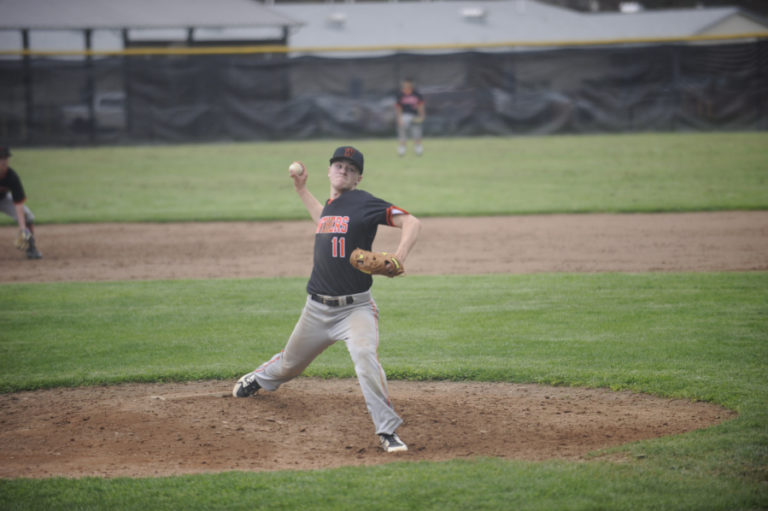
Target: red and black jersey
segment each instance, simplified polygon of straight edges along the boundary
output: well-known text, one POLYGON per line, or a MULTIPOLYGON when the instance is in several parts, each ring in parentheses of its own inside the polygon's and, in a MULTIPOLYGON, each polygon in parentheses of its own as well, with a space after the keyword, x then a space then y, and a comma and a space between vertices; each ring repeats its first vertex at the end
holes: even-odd
POLYGON ((418 115, 418 106, 424 102, 422 95, 418 91, 414 90, 410 94, 406 94, 400 91, 397 96, 397 105, 399 105, 403 113, 418 115))
POLYGON ((334 200, 327 201, 323 209, 316 230, 315 236, 313 269, 307 287, 308 293, 332 296, 350 295, 367 291, 372 286, 372 277, 354 268, 349 262, 350 253, 356 248, 371 250, 379 225, 393 225, 392 216, 398 214, 408 214, 405 210, 399 208, 362 190, 355 189, 344 193, 334 200))
POLYGON ((17 173, 9 167, 4 178, 0 178, 0 195, 5 195, 9 190, 11 193, 13 202, 17 204, 24 203, 26 199, 26 196, 20 179, 17 173))

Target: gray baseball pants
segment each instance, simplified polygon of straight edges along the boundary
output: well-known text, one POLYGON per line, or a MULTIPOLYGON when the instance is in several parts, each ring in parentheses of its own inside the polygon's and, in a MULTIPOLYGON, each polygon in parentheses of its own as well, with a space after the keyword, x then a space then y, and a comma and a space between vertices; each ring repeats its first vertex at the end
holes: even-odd
POLYGON ((378 434, 394 432, 403 421, 395 412, 389 398, 386 375, 378 359, 378 309, 369 291, 347 297, 319 297, 328 300, 341 300, 341 305, 335 306, 317 302, 308 296, 304 309, 284 349, 255 370, 256 380, 264 390, 275 391, 283 384, 300 375, 309 364, 326 349, 338 341, 344 341, 351 357, 368 410, 378 434))
MULTIPOLYGON (((4 194, 0 193, 0 211, 8 215, 18 222, 17 213, 15 205, 12 198, 11 192, 7 192, 4 194)), ((25 221, 27 225, 34 223, 34 216, 30 209, 25 204, 23 207, 25 215, 25 221)))
POLYGON ((417 141, 422 138, 422 124, 414 122, 417 116, 409 113, 403 113, 401 117, 402 121, 402 124, 398 125, 398 138, 401 143, 405 143, 408 138, 409 132, 412 139, 417 141))

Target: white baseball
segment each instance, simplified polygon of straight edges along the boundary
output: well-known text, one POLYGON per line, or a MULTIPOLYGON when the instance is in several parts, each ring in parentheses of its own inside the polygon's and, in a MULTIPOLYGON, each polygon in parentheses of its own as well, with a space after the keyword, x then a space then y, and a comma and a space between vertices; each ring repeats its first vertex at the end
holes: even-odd
POLYGON ((305 168, 303 164, 301 162, 295 161, 290 164, 289 169, 289 174, 291 177, 295 176, 299 176, 303 174, 305 172, 305 168))

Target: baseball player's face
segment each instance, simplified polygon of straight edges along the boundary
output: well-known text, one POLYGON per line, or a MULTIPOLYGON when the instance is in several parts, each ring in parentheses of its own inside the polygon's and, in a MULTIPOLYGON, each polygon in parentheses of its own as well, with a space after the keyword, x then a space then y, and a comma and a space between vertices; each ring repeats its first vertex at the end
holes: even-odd
POLYGON ((0 177, 4 176, 9 167, 9 159, 6 157, 2 157, 4 158, 0 158, 0 177))
POLYGON ((350 190, 356 187, 361 180, 362 176, 355 166, 348 162, 342 160, 334 162, 330 165, 328 174, 332 187, 340 191, 350 190))

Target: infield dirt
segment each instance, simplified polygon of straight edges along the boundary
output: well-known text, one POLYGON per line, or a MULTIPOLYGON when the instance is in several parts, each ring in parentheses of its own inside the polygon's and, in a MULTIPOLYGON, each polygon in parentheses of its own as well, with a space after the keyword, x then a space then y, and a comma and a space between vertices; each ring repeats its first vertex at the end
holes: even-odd
MULTIPOLYGON (((0 477, 155 476, 218 471, 304 469, 482 456, 537 460, 557 458, 583 459, 596 449, 704 428, 736 416, 719 406, 597 389, 582 389, 496 383, 389 382, 393 403, 405 422, 399 431, 411 451, 391 456, 380 451, 356 380, 317 380, 299 377, 276 392, 245 399, 231 398, 232 381, 214 381, 47 390, 0 395, 0 477)), ((720 212, 712 213, 547 216, 423 219, 424 231, 406 266, 410 274, 529 273, 533 272, 760 271, 768 270, 768 212, 720 212)), ((44 260, 28 261, 12 246, 14 227, 0 227, 0 260, 5 268, 0 283, 21 282, 307 276, 311 263, 313 225, 309 222, 237 223, 41 225, 36 235, 44 260)), ((392 250, 398 233, 384 227, 374 248, 392 250)))

